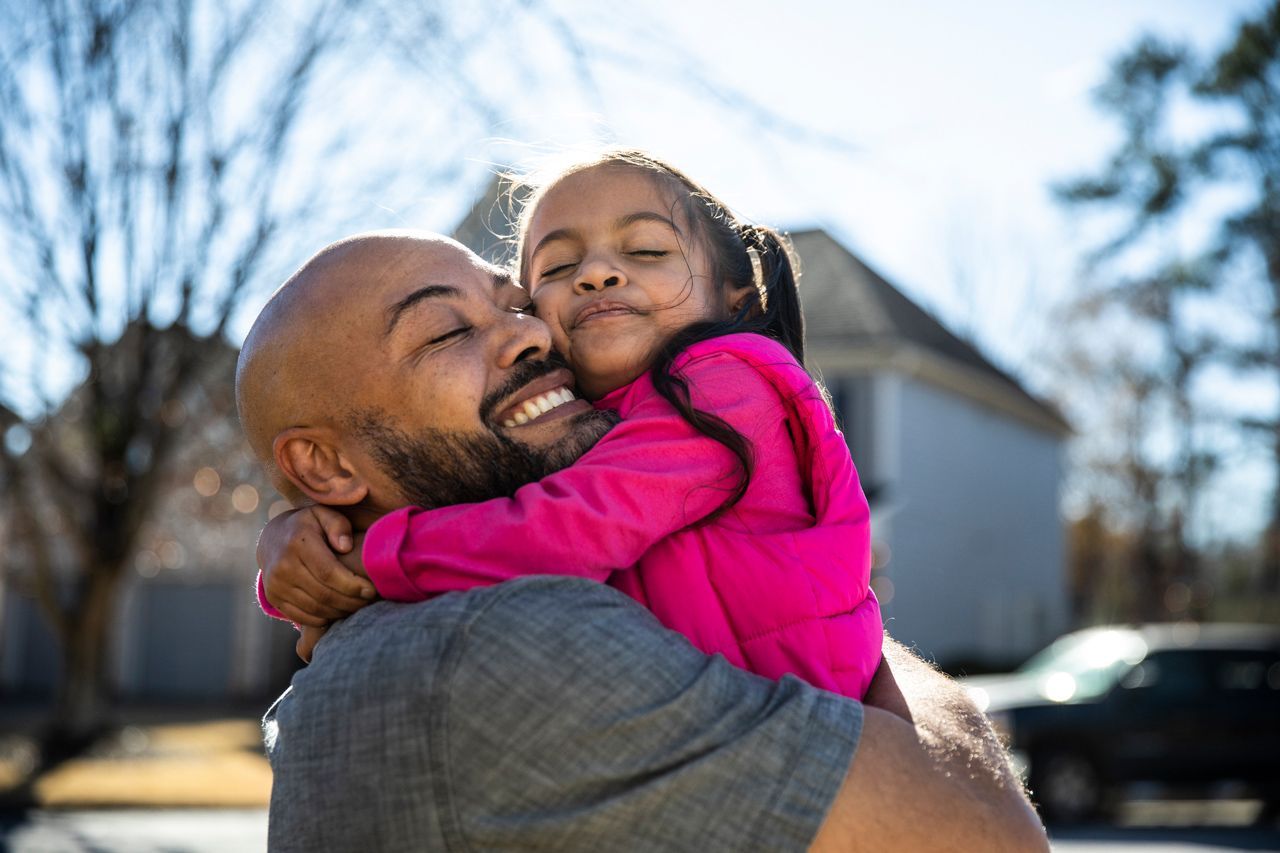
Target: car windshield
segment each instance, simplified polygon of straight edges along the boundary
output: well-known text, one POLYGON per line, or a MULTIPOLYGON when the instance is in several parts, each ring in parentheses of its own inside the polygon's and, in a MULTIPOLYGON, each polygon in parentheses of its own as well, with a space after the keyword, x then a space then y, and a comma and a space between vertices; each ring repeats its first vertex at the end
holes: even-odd
POLYGON ((1092 629, 1064 636, 1030 659, 1018 669, 1019 673, 1037 678, 1046 697, 1059 702, 1095 698, 1108 691, 1118 678, 1143 659, 1147 650, 1146 644, 1136 632, 1122 629, 1092 629))

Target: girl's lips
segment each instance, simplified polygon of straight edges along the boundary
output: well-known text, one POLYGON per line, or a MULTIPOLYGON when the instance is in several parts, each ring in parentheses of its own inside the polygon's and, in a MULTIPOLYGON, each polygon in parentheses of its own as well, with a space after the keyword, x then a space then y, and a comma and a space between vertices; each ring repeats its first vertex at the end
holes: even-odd
POLYGON ((594 319, 601 319, 613 316, 641 313, 629 305, 618 301, 598 301, 590 303, 581 309, 574 318, 573 327, 577 327, 594 319))

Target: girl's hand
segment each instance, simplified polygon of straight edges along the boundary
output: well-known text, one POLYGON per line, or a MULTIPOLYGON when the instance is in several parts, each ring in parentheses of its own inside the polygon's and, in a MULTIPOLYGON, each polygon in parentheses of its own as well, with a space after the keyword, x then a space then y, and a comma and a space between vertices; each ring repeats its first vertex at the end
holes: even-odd
POLYGON ((327 631, 328 627, 318 627, 302 626, 300 636, 295 645, 295 650, 298 656, 306 663, 310 664, 315 646, 327 631))
POLYGON ((310 506, 281 514, 267 524, 258 541, 257 560, 263 575, 264 590, 267 600, 289 619, 302 626, 323 627, 331 621, 352 614, 378 596, 371 582, 346 568, 338 554, 358 565, 358 553, 352 556, 354 541, 349 520, 337 510, 321 506, 310 506))

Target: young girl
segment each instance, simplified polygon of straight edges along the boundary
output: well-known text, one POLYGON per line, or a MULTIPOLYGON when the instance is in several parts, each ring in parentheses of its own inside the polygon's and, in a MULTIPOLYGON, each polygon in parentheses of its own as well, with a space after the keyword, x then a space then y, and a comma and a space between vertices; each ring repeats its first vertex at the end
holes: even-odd
MULTIPOLYGON (((868 508, 847 449, 822 392, 804 370, 802 315, 789 249, 774 231, 739 221, 718 199, 676 169, 640 151, 614 151, 569 168, 531 194, 519 224, 519 277, 576 377, 580 394, 621 416, 621 422, 574 464, 505 498, 427 511, 411 507, 387 515, 370 528, 363 546, 364 566, 381 596, 406 602, 528 574, 566 574, 606 581, 631 596, 706 653, 721 653, 734 664, 773 679, 792 672, 819 687, 861 699, 880 661, 882 627, 878 605, 869 587, 870 539, 868 508)), ((302 564, 285 555, 298 532, 284 516, 264 530, 265 596, 282 601, 302 564)), ((505 416, 503 426, 517 439, 520 426, 558 400, 545 400, 505 416)))

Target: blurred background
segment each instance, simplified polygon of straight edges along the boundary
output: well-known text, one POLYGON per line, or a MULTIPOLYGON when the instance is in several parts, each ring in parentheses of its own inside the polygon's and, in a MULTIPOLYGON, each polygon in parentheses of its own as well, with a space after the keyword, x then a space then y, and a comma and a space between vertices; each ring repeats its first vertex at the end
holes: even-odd
MULTIPOLYGON (((257 470, 235 420, 232 381, 237 347, 270 292, 320 246, 357 230, 414 226, 448 233, 497 258, 509 225, 496 178, 607 143, 647 148, 687 171, 748 217, 789 231, 801 257, 812 366, 830 388, 874 511, 876 588, 893 634, 959 676, 1006 672, 1073 629, 1110 624, 1280 623, 1280 4, 1260 0, 949 4, 587 2, 583 0, 300 0, 285 4, 245 0, 14 0, 0 21, 0 796, 11 839, 116 838, 94 817, 63 825, 79 807, 229 807, 245 822, 201 831, 209 850, 261 846, 269 779, 254 722, 296 669, 292 628, 261 617, 253 597, 253 545, 261 525, 285 506, 257 470)), ((1141 826, 1273 823, 1266 793, 1231 779, 1202 796, 1254 805, 1133 818, 1141 826)), ((1129 640, 1114 640, 1097 665, 1120 681, 1142 664, 1129 640)), ((1276 710, 1280 668, 1260 657, 1259 709, 1276 710)), ((171 849, 197 849, 187 822, 153 819, 171 849)), ((1097 699, 1058 681, 1053 705, 1097 699)))

